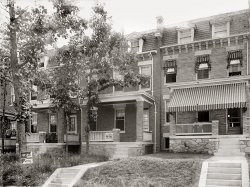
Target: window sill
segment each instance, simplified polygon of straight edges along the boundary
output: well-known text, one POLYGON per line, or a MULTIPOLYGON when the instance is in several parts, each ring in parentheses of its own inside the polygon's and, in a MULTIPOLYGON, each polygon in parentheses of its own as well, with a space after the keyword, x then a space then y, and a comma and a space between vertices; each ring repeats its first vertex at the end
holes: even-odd
POLYGON ((169 126, 170 124, 170 122, 163 124, 163 126, 169 126))
POLYGON ((127 132, 123 131, 120 131, 121 134, 125 134, 127 132))

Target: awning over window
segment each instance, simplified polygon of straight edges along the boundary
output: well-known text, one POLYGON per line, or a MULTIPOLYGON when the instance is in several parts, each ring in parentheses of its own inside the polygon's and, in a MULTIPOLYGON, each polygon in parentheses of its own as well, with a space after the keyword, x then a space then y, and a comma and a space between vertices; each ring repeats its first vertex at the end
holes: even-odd
POLYGON ((195 72, 197 72, 201 64, 207 64, 209 70, 211 70, 211 66, 210 57, 207 53, 207 55, 201 55, 196 57, 195 70, 195 72))
POLYGON ((229 68, 231 64, 230 62, 232 61, 239 60, 240 62, 241 67, 242 65, 242 58, 243 60, 242 50, 237 50, 233 51, 229 51, 228 54, 228 64, 227 68, 229 68))
POLYGON ((176 72, 177 67, 176 60, 169 60, 165 61, 163 69, 164 69, 165 74, 167 74, 169 69, 174 69, 174 72, 176 72))
POLYGON ((241 108, 246 106, 246 93, 245 89, 246 83, 232 83, 234 84, 215 85, 200 87, 195 87, 179 89, 174 89, 172 97, 168 106, 170 112, 193 111, 215 110, 216 109, 237 108, 241 108))

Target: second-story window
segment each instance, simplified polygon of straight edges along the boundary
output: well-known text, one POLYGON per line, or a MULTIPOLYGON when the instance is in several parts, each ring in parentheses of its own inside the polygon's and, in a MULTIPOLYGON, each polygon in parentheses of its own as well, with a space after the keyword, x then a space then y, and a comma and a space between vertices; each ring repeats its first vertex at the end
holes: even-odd
POLYGON ((176 60, 167 60, 164 65, 165 82, 166 83, 171 83, 176 82, 176 78, 177 70, 176 60))
POLYGON ((229 70, 229 76, 237 76, 241 75, 242 58, 243 57, 242 52, 242 50, 236 50, 234 51, 229 51, 228 54, 228 63, 227 67, 229 70))
POLYGON ((31 100, 37 100, 38 90, 37 91, 37 86, 33 85, 32 84, 31 98, 31 100))
POLYGON ((145 81, 147 82, 139 87, 142 89, 150 89, 151 87, 151 78, 152 74, 151 65, 147 65, 143 66, 140 66, 140 71, 141 75, 147 76, 148 77, 148 81, 145 81))
POLYGON ((197 56, 196 61, 195 70, 197 74, 197 79, 208 79, 209 77, 209 72, 211 69, 210 59, 209 55, 200 55, 202 56, 197 56))
MULTIPOLYGON (((121 75, 119 71, 114 70, 113 72, 113 76, 114 80, 122 82, 120 81, 123 81, 124 77, 125 76, 121 75)), ((117 91, 115 92, 119 91, 123 91, 124 89, 121 85, 117 85, 115 86, 114 87, 114 91, 117 91)))

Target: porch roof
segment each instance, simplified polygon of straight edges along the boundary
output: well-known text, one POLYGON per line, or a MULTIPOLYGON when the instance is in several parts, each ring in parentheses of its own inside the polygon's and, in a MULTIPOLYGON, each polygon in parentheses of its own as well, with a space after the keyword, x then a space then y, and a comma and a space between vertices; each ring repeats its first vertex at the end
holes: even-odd
POLYGON ((240 82, 238 83, 223 84, 217 85, 212 85, 200 87, 193 87, 177 89, 174 89, 172 97, 168 106, 169 111, 172 112, 196 111, 211 110, 218 109, 235 108, 239 108, 246 107, 246 82, 240 82))
MULTIPOLYGON (((153 104, 155 100, 154 100, 153 96, 146 92, 142 92, 135 91, 131 92, 120 92, 109 94, 104 94, 100 95, 100 99, 101 103, 111 103, 118 102, 135 101, 144 101, 150 104, 153 104)), ((82 105, 86 105, 87 104, 87 100, 83 100, 81 103, 82 105)))

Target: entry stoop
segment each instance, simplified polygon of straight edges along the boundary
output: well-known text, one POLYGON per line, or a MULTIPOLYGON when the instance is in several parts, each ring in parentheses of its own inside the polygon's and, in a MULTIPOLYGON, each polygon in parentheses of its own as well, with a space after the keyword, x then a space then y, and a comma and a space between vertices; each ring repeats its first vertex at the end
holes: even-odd
POLYGON ((200 176, 199 187, 249 187, 249 178, 248 163, 245 157, 245 153, 240 152, 240 142, 238 137, 231 138, 227 137, 225 138, 219 138, 219 148, 217 153, 215 153, 215 156, 203 162, 201 174, 200 176))
POLYGON ((104 163, 91 163, 89 164, 82 165, 66 168, 58 168, 48 179, 42 186, 43 187, 73 187, 74 185, 82 176, 88 169, 92 167, 96 167, 103 164, 104 163))

